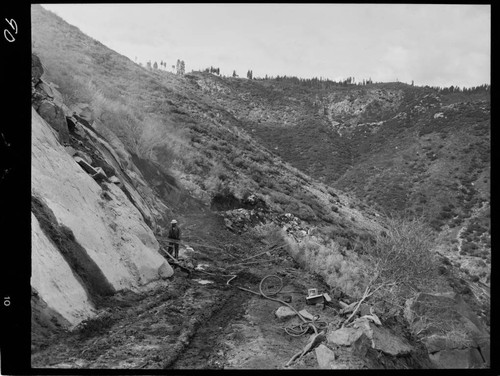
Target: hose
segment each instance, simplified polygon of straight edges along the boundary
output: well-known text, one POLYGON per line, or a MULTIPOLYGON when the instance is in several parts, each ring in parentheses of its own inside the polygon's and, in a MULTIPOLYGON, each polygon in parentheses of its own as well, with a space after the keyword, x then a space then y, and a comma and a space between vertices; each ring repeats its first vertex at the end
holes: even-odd
MULTIPOLYGON (((260 281, 259 288, 259 293, 253 291, 239 286, 234 286, 239 289, 244 291, 259 295, 269 300, 275 301, 287 306, 295 312, 304 323, 290 327, 283 327, 286 333, 292 336, 301 336, 307 333, 311 327, 314 330, 315 334, 318 334, 318 330, 321 330, 327 327, 328 323, 321 321, 317 321, 317 315, 310 320, 301 315, 296 309, 286 302, 282 300, 270 297, 276 295, 280 292, 283 287, 283 282, 281 278, 275 275, 267 275, 260 281), (279 288, 276 289, 276 291, 268 292, 267 294, 263 292, 263 286, 265 281, 270 278, 274 278, 279 280, 279 288)), ((228 280, 226 284, 229 285, 229 282, 233 280, 237 276, 233 275, 231 279, 228 280)))

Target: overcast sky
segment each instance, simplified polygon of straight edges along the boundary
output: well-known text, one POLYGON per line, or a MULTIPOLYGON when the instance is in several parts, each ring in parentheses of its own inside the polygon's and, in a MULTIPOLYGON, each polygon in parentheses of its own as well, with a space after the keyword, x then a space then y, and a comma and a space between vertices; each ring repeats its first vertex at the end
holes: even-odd
POLYGON ((187 72, 212 66, 220 68, 222 74, 231 75, 234 69, 242 78, 250 68, 255 77, 285 75, 303 77, 324 77, 336 80, 353 76, 357 80, 370 77, 375 81, 398 81, 423 85, 448 86, 474 86, 490 82, 491 7, 486 5, 346 4, 47 4, 45 8, 52 11, 85 33, 134 61, 166 61, 170 69, 179 58, 185 61, 187 72))

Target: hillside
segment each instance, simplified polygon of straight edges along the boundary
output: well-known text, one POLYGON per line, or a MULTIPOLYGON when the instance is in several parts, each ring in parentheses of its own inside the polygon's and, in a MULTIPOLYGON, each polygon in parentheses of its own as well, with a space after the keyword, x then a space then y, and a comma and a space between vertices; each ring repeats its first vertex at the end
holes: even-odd
POLYGON ((315 88, 293 80, 244 80, 236 78, 223 79, 208 73, 194 73, 188 77, 204 92, 213 97, 214 105, 222 105, 238 119, 242 128, 292 165, 332 187, 351 193, 365 204, 389 215, 423 216, 456 254, 478 257, 489 263, 491 230, 489 226, 490 172, 490 102, 488 92, 458 93, 439 93, 436 89, 412 86, 400 83, 372 84, 363 86, 315 88), (467 229, 467 238, 461 235, 467 229))
MULTIPOLYGON (((337 364, 341 368, 426 368, 444 361, 445 352, 469 351, 467 367, 490 362, 483 337, 489 326, 489 299, 481 282, 489 282, 489 169, 488 154, 474 146, 489 147, 489 103, 481 98, 463 102, 437 96, 432 89, 411 87, 399 83, 317 88, 286 80, 243 80, 198 72, 182 75, 147 69, 112 51, 38 5, 32 5, 33 62, 34 72, 38 72, 32 86, 33 122, 44 136, 32 139, 40 152, 31 164, 37 176, 50 176, 51 186, 57 186, 57 168, 65 168, 64 181, 74 181, 68 191, 46 187, 40 178, 34 187, 32 211, 41 226, 35 235, 43 240, 36 249, 46 268, 54 268, 58 252, 66 259, 65 275, 78 274, 72 288, 88 300, 82 307, 58 302, 49 286, 52 280, 40 272, 32 283, 34 315, 32 358, 35 366, 127 368, 225 368, 280 368, 293 352, 305 345, 304 337, 290 338, 268 317, 275 314, 273 303, 246 293, 262 288, 263 277, 277 275, 294 306, 299 310, 309 286, 319 286, 334 297, 334 308, 307 307, 329 321, 328 334, 341 335, 345 322, 357 315, 377 314, 384 326, 367 323, 366 338, 381 337, 353 352, 342 343, 336 349, 346 357, 337 364), (412 280, 418 291, 430 291, 441 299, 449 298, 473 319, 475 325, 471 333, 441 325, 437 332, 417 330, 414 322, 402 306, 417 304, 418 296, 402 287, 395 292, 385 287, 360 309, 372 282, 377 280, 377 246, 396 236, 387 214, 405 211, 400 224, 411 223, 408 236, 425 250, 429 281, 412 280), (183 231, 182 265, 174 264, 174 272, 160 254, 167 244, 165 236, 171 219, 177 218, 183 231), (455 343, 428 354, 426 339, 447 334, 455 343), (436 232, 455 221, 449 232, 432 233, 419 221, 413 222, 410 212, 427 216, 436 232), (427 252, 433 247, 445 255, 450 237, 457 237, 458 258, 427 252), (461 183, 460 191, 452 195, 451 177, 461 183), (242 291, 231 287, 227 278, 235 276, 242 291), (43 154, 58 155, 46 167, 43 154), (452 212, 439 225, 434 221, 444 212, 452 212), (486 259, 485 265, 472 264, 477 255, 486 259), (469 147, 467 157, 452 158, 469 147), (398 342, 397 352, 384 340, 398 342), (463 239, 480 246, 472 250, 463 239), (410 228, 421 229, 420 240, 410 228), (44 244, 52 244, 48 258, 44 244), (59 317, 64 312, 71 325, 59 317), (463 136, 474 129, 474 138, 463 136), (207 341, 218 344, 207 349, 207 341), (56 339, 49 344, 48 333, 56 339), (429 204, 415 198, 425 197, 429 204)), ((310 356, 298 362, 296 368, 318 368, 310 356)), ((63 274, 54 284, 65 290, 63 274)), ((334 349, 335 340, 329 337, 329 351, 334 349)), ((466 325, 459 318, 453 325, 466 325)))

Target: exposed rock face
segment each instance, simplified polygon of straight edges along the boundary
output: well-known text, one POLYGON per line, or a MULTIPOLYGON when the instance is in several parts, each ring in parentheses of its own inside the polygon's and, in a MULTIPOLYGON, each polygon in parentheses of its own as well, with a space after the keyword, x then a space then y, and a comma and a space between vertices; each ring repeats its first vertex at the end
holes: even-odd
POLYGON ((127 196, 140 212, 146 222, 153 230, 157 230, 159 223, 172 216, 171 210, 160 201, 155 194, 150 186, 145 180, 141 172, 134 163, 132 157, 123 144, 114 133, 98 120, 92 123, 93 129, 82 127, 89 142, 104 158, 109 165, 113 168, 116 175, 115 182, 117 178, 122 185, 122 190, 126 192, 127 196))
POLYGON ((32 214, 32 268, 31 285, 43 299, 47 305, 60 314, 67 321, 69 325, 73 326, 94 314, 94 308, 85 290, 68 264, 54 244, 47 237, 42 230, 36 217, 32 214))
POLYGON ((423 341, 435 366, 439 368, 477 368, 490 365, 490 345, 489 334, 477 316, 459 294, 452 293, 446 294, 427 294, 421 293, 417 297, 406 302, 405 317, 414 330, 424 333, 423 341), (427 324, 420 317, 431 317, 433 323, 427 324), (450 328, 443 330, 443 325, 450 325, 450 328))
POLYGON ((32 80, 32 89, 38 83, 44 71, 40 60, 35 54, 32 54, 32 70, 31 74, 32 80))
MULTIPOLYGON (((147 283, 171 276, 173 271, 164 258, 157 252, 159 246, 151 230, 145 223, 140 213, 117 185, 103 181, 100 185, 79 166, 58 141, 55 131, 32 108, 32 195, 40 198, 53 214, 59 225, 70 230, 75 243, 79 245, 113 290, 129 289, 137 290, 147 283)), ((38 261, 42 262, 44 273, 36 275, 36 288, 41 297, 52 308, 59 312, 72 324, 92 314, 91 295, 86 301, 81 289, 77 288, 74 280, 68 290, 77 291, 76 295, 59 301, 64 307, 55 304, 50 296, 58 296, 58 285, 53 283, 53 275, 46 272, 54 262, 59 262, 54 254, 57 247, 49 248, 44 244, 48 242, 40 239, 35 252, 34 269, 38 261), (74 303, 71 299, 79 300, 79 304, 74 303), (49 256, 44 256, 46 252, 51 252, 49 256)), ((81 281, 89 296, 89 285, 81 281)), ((38 238, 42 239, 38 232, 38 238)))
POLYGON ((42 118, 58 132, 60 142, 64 144, 69 143, 69 133, 66 121, 66 116, 69 110, 63 103, 62 95, 52 86, 41 78, 44 72, 40 59, 36 55, 32 54, 32 104, 42 118))

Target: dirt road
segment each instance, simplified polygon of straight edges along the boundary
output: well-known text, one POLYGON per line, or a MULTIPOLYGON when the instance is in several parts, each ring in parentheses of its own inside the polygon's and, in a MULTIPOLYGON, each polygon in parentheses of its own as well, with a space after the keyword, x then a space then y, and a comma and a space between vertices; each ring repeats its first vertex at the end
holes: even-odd
POLYGON ((230 233, 225 230, 218 217, 208 213, 180 219, 198 230, 186 233, 187 242, 196 235, 216 248, 198 248, 193 252, 181 250, 181 257, 199 269, 189 274, 178 268, 171 279, 155 286, 145 293, 122 292, 102 302, 102 312, 97 320, 92 320, 82 329, 71 333, 63 332, 44 342, 36 332, 37 345, 32 354, 32 366, 36 368, 121 368, 125 369, 142 368, 190 368, 258 368, 281 367, 299 349, 303 347, 307 339, 289 337, 275 320, 274 313, 279 304, 235 288, 239 285, 257 292, 261 278, 268 274, 278 274, 284 277, 285 285, 284 291, 293 290, 299 293, 288 294, 301 309, 308 285, 289 285, 293 262, 284 251, 271 257, 264 255, 254 260, 264 260, 265 268, 260 263, 234 268, 235 262, 262 252, 265 246, 255 244, 255 239, 230 233), (237 270, 237 276, 229 286, 227 272, 237 270), (267 362, 261 357, 269 357, 267 362))
MULTIPOLYGON (((269 264, 265 269, 256 267, 240 273, 230 286, 226 284, 228 277, 208 275, 200 271, 189 275, 178 269, 168 285, 158 286, 142 296, 129 292, 113 296, 107 303, 108 307, 102 320, 93 323, 78 333, 64 333, 50 345, 32 355, 32 366, 36 368, 150 368, 200 369, 235 368, 273 368, 282 367, 290 357, 304 346, 308 338, 296 338, 288 336, 273 315, 279 304, 238 289, 234 286, 242 286, 257 292, 260 281, 265 274, 280 273, 288 281, 282 293, 290 296, 300 310, 304 305, 305 285, 290 284, 291 272, 283 271, 278 262, 269 264)), ((204 254, 194 254, 190 256, 192 262, 203 265, 211 273, 215 274, 207 258, 210 257, 205 250, 204 254)))

